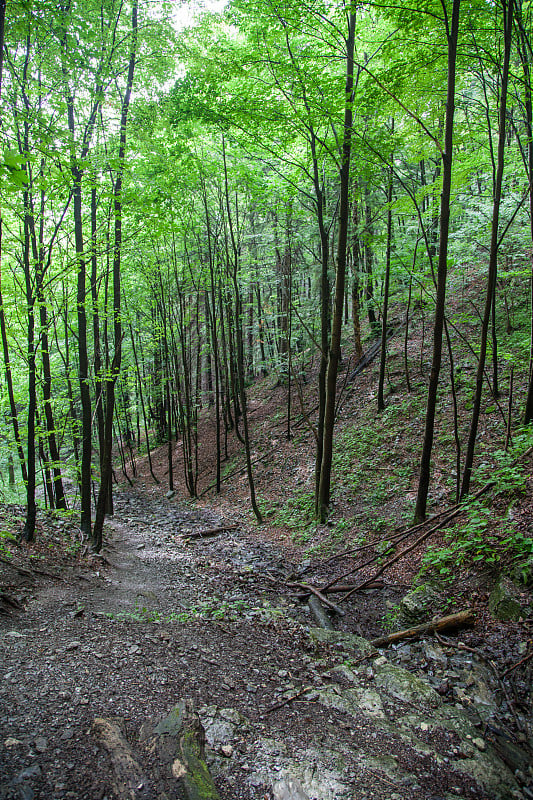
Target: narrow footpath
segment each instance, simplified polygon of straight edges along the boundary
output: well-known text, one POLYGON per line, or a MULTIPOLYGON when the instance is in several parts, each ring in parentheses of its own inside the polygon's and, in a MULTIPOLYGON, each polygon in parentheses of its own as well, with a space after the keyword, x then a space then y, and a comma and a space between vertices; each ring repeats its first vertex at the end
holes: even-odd
POLYGON ((0 619, 0 800, 112 800, 119 797, 115 762, 95 733, 95 719, 114 720, 148 780, 129 795, 144 800, 182 797, 140 741, 143 729, 166 717, 179 702, 189 698, 205 732, 207 764, 220 800, 528 800, 531 796, 527 763, 515 776, 500 758, 488 735, 497 700, 489 671, 471 654, 428 640, 378 651, 355 632, 317 629, 307 605, 280 591, 275 579, 296 569, 273 544, 219 519, 216 514, 155 495, 151 498, 131 491, 117 495, 115 516, 108 524, 103 558, 91 557, 55 576, 30 577, 18 590, 27 596, 26 609, 0 619))

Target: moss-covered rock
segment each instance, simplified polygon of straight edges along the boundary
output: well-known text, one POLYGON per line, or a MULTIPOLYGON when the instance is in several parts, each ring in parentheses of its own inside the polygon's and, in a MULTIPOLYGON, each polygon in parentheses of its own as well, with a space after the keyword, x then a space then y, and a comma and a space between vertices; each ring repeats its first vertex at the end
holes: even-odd
POLYGON ((157 722, 150 733, 145 729, 141 733, 141 740, 152 754, 156 754, 158 763, 155 769, 161 784, 168 788, 172 795, 184 800, 220 800, 205 760, 204 746, 205 742, 205 732, 199 718, 190 701, 183 700, 179 702, 166 717, 157 722))
POLYGON ((407 625, 422 623, 431 618, 434 610, 438 609, 442 604, 442 598, 436 590, 428 585, 424 584, 409 591, 400 601, 399 606, 398 621, 407 625))
POLYGON ((520 592, 517 586, 509 579, 502 576, 490 594, 488 606, 490 613, 496 618, 503 621, 512 620, 517 620, 523 615, 524 610, 521 604, 520 592))
POLYGON ((395 699, 412 704, 416 706, 436 708, 442 704, 442 700, 435 690, 424 680, 396 665, 388 663, 375 667, 375 681, 378 688, 395 699))

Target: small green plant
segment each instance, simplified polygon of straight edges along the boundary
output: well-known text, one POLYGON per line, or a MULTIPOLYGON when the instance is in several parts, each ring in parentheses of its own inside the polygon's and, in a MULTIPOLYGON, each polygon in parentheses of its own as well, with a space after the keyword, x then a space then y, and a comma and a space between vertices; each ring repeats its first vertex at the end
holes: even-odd
POLYGON ((136 602, 133 610, 108 613, 108 617, 115 620, 145 623, 150 622, 160 623, 167 622, 177 622, 183 624, 200 619, 223 620, 236 620, 243 612, 253 612, 244 599, 228 601, 214 597, 209 600, 202 601, 186 610, 167 614, 149 608, 136 602))
POLYGON ((276 511, 273 521, 273 525, 282 525, 291 528, 297 528, 300 530, 307 524, 312 522, 314 514, 314 495, 311 491, 302 489, 294 492, 283 506, 276 511))
POLYGON ((381 624, 385 631, 392 631, 398 628, 398 623, 400 612, 400 607, 398 603, 389 609, 381 618, 381 624))
MULTIPOLYGON (((497 514, 484 498, 473 498, 464 503, 465 519, 445 532, 445 544, 427 551, 424 557, 420 575, 432 572, 444 580, 451 580, 457 566, 476 564, 496 568, 504 560, 526 560, 533 552, 533 539, 520 530, 506 512, 497 514)), ((494 463, 482 463, 476 472, 480 482, 494 483, 494 492, 512 497, 522 493, 525 487, 526 471, 516 456, 531 446, 532 436, 531 427, 515 434, 513 452, 497 451, 494 455, 494 463)))
POLYGON ((12 554, 10 549, 8 545, 11 543, 16 544, 17 539, 13 532, 9 530, 0 530, 0 552, 4 558, 11 558, 12 554))

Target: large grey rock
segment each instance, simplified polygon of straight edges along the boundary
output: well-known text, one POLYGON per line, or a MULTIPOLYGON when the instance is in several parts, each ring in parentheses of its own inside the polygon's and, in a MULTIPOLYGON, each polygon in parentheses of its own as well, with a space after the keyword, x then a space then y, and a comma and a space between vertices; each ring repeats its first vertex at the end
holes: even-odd
POLYGON ((424 680, 404 669, 389 663, 375 667, 375 682, 377 687, 388 695, 398 700, 412 704, 419 707, 426 707, 437 708, 442 704, 442 700, 435 690, 424 680))
POLYGON ((336 646, 340 649, 359 655, 364 655, 374 652, 375 649, 368 640, 354 634, 344 632, 336 630, 331 630, 315 627, 309 629, 309 634, 313 643, 324 643, 336 646))
POLYGON ((335 687, 335 691, 332 687, 328 687, 319 692, 318 702, 322 705, 329 708, 333 708, 342 712, 355 716, 360 713, 375 720, 380 719, 385 719, 385 715, 381 698, 378 692, 371 688, 357 687, 353 688, 349 687, 335 687))
POLYGON ((503 621, 512 620, 517 620, 523 615, 524 610, 521 604, 520 592, 517 586, 509 579, 502 576, 490 594, 488 605, 490 613, 498 619, 503 621))
POLYGON ((311 748, 291 756, 284 742, 264 738, 256 743, 255 769, 249 777, 249 782, 253 787, 266 786, 272 790, 275 800, 353 800, 352 787, 343 771, 341 753, 324 750, 319 751, 311 748), (332 768, 331 764, 338 765, 338 769, 332 768))
POLYGON ((213 705, 200 707, 198 711, 201 721, 205 731, 206 742, 212 749, 217 749, 224 745, 230 744, 235 738, 237 733, 248 727, 249 723, 247 719, 236 709, 228 708, 219 708, 216 706, 213 705))
POLYGON ((308 796, 304 791, 300 783, 297 779, 290 777, 286 778, 288 779, 276 780, 272 787, 274 800, 309 800, 308 796))
POLYGON ((398 617, 399 621, 408 625, 425 622, 433 616, 433 611, 438 609, 442 604, 442 598, 436 590, 430 586, 424 584, 409 591, 401 600, 399 604, 399 613, 398 617))

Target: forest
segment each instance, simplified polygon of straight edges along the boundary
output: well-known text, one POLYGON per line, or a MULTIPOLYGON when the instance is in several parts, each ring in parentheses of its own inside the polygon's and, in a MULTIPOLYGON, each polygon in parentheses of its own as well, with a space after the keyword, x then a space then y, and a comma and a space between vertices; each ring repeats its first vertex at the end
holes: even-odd
POLYGON ((81 532, 99 550, 105 513, 112 510, 112 483, 117 461, 168 444, 167 483, 172 491, 175 471, 182 470, 190 497, 199 494, 199 421, 210 414, 216 428, 215 492, 219 491, 229 438, 241 442, 246 460, 250 504, 258 521, 264 516, 255 492, 247 393, 257 380, 272 375, 287 387, 286 437, 296 416, 303 414, 314 439, 313 514, 324 523, 330 514, 341 372, 358 363, 370 342, 380 363, 375 411, 386 411, 388 338, 401 325, 405 356, 400 391, 405 398, 425 393, 424 434, 406 444, 416 455, 411 468, 418 487, 412 518, 426 518, 436 419, 441 404, 452 404, 450 464, 456 501, 467 498, 475 474, 480 415, 489 407, 499 409, 507 451, 516 426, 528 425, 533 415, 531 280, 533 143, 531 6, 515 2, 312 3, 230 2, 220 12, 190 13, 186 27, 177 23, 173 3, 76 2, 2 3, 2 175, 0 320, 4 365, 1 458, 5 492, 26 496, 25 540, 33 540, 38 503, 57 510, 79 505, 81 532), (423 317, 419 376, 408 354, 411 332, 423 317), (177 463, 171 444, 179 439, 183 451, 177 463), (304 383, 313 374, 312 408, 304 383))
POLYGON ((523 0, 233 0, 195 5, 162 0, 0 0, 0 627, 14 625, 5 635, 5 694, 16 709, 0 719, 9 780, 0 797, 165 797, 297 800, 426 800, 431 797, 507 800, 533 798, 531 709, 533 585, 533 3, 523 0), (183 700, 178 716, 198 740, 192 757, 178 737, 171 770, 160 737, 175 731, 169 717, 152 727, 179 697, 195 701, 183 700), (208 789, 200 795, 190 758, 199 760, 208 789), (27 706, 38 670, 41 703, 27 706), (52 749, 53 727, 60 728, 65 753, 52 749), (263 739, 267 718, 283 744, 263 739), (53 670, 65 655, 71 676, 53 670), (320 753, 327 733, 338 749, 320 753), (441 636, 459 626, 462 639, 441 636))

